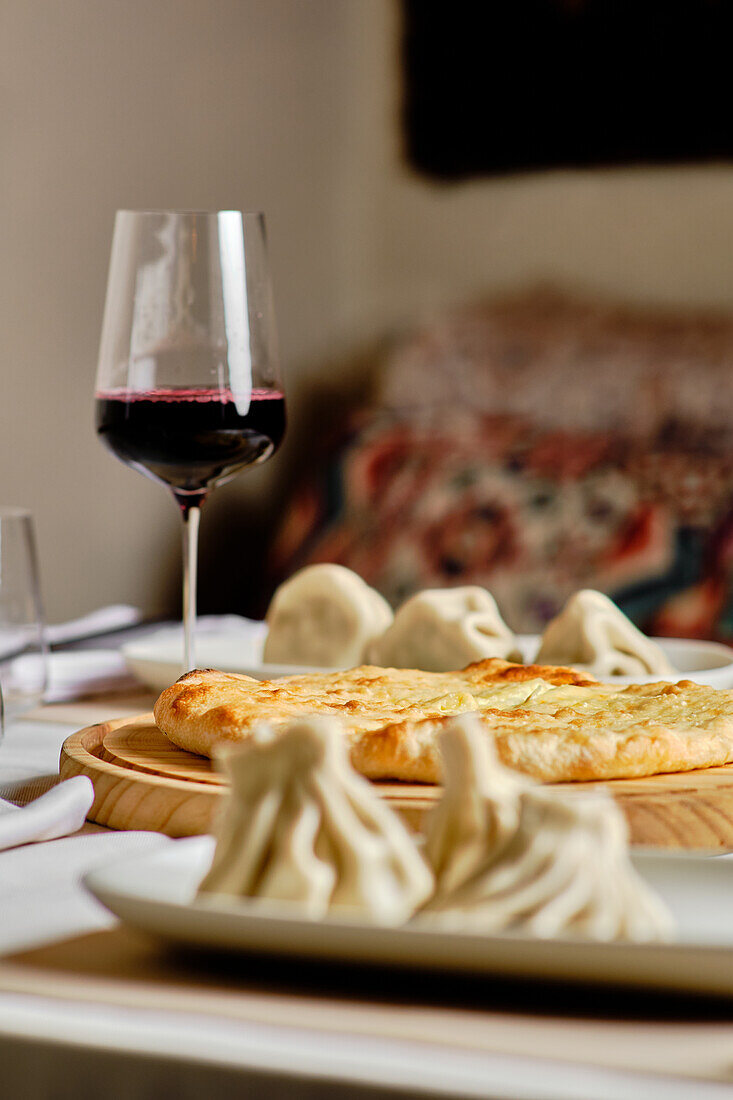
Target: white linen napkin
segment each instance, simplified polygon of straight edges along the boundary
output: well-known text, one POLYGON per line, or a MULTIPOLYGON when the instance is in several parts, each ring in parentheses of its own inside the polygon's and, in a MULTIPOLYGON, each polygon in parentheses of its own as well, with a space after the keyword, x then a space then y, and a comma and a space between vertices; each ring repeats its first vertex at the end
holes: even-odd
POLYGON ((121 653, 115 650, 95 649, 50 653, 48 685, 43 700, 48 703, 64 702, 89 695, 140 688, 140 683, 130 672, 121 653))
MULTIPOLYGON (((123 659, 115 650, 120 638, 113 632, 128 630, 142 621, 141 609, 128 605, 117 604, 101 608, 87 615, 69 622, 46 626, 44 633, 49 645, 85 644, 87 639, 98 648, 65 652, 52 652, 48 654, 48 680, 44 696, 45 702, 62 702, 80 695, 136 687, 137 683, 128 670, 123 659)), ((24 652, 12 658, 4 669, 8 682, 12 682, 15 695, 32 701, 40 689, 39 653, 24 652)))
MULTIPOLYGON (((238 655, 244 663, 257 664, 262 660, 262 649, 267 631, 266 623, 241 616, 230 615, 212 615, 199 617, 196 624, 196 639, 200 650, 199 661, 209 661, 211 653, 216 651, 217 642, 223 641, 227 647, 236 644, 238 655)), ((162 624, 144 637, 144 647, 153 660, 180 660, 183 654, 183 625, 179 622, 162 624)))
POLYGON ((110 926, 116 919, 82 888, 81 879, 86 872, 113 859, 121 859, 173 841, 159 834, 142 832, 116 832, 108 830, 78 832, 92 801, 92 786, 84 776, 58 783, 58 754, 64 739, 80 724, 23 718, 9 723, 0 752, 0 797, 13 805, 4 805, 0 816, 0 908, 0 954, 110 926), (32 844, 27 841, 68 832, 73 834, 32 844))
POLYGON ((48 645, 56 645, 81 640, 88 636, 124 629, 141 622, 144 614, 138 607, 122 604, 114 604, 96 610, 82 617, 64 623, 47 625, 45 632, 48 645))
POLYGON ((85 776, 76 776, 53 787, 45 794, 24 806, 20 807, 0 798, 0 851, 33 842, 51 840, 77 832, 83 824, 94 799, 94 790, 91 780, 85 776))
MULTIPOLYGON (((119 649, 120 637, 106 639, 90 638, 89 647, 49 653, 49 682, 44 698, 46 702, 64 702, 85 696, 115 691, 123 691, 141 687, 140 681, 131 673, 119 649)), ((265 628, 264 624, 237 615, 201 616, 197 622, 196 637, 202 640, 202 652, 207 641, 215 643, 218 637, 241 639, 243 657, 256 663, 259 658, 265 628)), ((140 609, 124 605, 114 605, 99 610, 73 622, 49 627, 47 633, 51 644, 81 640, 88 634, 124 629, 141 621, 140 609)), ((130 642, 143 639, 152 656, 162 659, 175 659, 183 650, 183 629, 180 623, 141 624, 139 629, 127 629, 123 640, 130 642)), ((26 661, 30 686, 38 675, 34 658, 23 656, 16 659, 13 666, 15 679, 22 683, 26 661)))
POLYGON ((116 923, 116 918, 84 889, 81 880, 88 871, 114 860, 125 859, 174 842, 156 832, 104 832, 67 837, 11 849, 0 853, 0 955, 109 927, 116 923))

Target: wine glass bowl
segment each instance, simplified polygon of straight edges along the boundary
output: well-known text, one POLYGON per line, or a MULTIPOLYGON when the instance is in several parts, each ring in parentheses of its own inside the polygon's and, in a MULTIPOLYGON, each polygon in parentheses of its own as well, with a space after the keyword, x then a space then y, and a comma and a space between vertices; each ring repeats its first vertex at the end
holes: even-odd
POLYGON ((195 575, 199 510, 209 492, 248 466, 267 460, 279 446, 285 432, 285 403, 279 369, 263 215, 237 212, 119 211, 116 217, 96 382, 96 427, 101 440, 121 461, 172 490, 184 519, 184 626, 186 669, 194 665, 195 575))
POLYGON ((246 401, 237 401, 230 391, 199 388, 156 387, 142 393, 127 392, 122 394, 99 391, 97 398, 97 432, 107 447, 122 461, 171 489, 182 509, 202 504, 211 489, 231 479, 244 468, 269 458, 280 444, 285 430, 284 399, 280 392, 255 390, 246 401))

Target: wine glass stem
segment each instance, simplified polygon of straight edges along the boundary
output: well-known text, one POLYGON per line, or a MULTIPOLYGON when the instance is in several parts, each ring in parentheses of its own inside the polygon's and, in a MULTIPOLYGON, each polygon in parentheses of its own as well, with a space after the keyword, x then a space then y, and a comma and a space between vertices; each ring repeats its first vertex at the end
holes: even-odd
POLYGON ((197 573, 198 537, 200 507, 190 506, 182 508, 183 522, 183 612, 184 634, 184 671, 190 671, 196 665, 195 642, 197 573))

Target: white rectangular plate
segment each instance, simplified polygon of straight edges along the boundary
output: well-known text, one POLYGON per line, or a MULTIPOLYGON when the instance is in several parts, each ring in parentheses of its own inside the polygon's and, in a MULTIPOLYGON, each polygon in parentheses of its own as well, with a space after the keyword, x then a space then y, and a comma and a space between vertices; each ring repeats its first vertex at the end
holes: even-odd
POLYGON ((439 932, 415 927, 383 928, 344 919, 321 921, 302 920, 289 905, 218 897, 196 899, 196 889, 212 860, 213 838, 197 837, 174 842, 154 852, 99 869, 85 876, 85 886, 110 910, 131 926, 171 941, 202 947, 324 960, 489 974, 595 982, 733 995, 733 859, 644 853, 633 856, 638 870, 667 903, 677 923, 677 942, 665 944, 604 943, 439 932))

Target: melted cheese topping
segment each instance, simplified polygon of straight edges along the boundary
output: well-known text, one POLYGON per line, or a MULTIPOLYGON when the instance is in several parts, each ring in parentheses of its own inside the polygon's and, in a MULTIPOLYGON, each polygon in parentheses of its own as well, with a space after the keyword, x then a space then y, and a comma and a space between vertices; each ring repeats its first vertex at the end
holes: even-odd
POLYGON ((351 735, 376 730, 395 723, 439 719, 471 711, 509 711, 548 694, 557 687, 570 690, 560 697, 566 706, 577 699, 573 689, 587 685, 594 691, 608 692, 590 677, 570 669, 541 666, 520 666, 498 659, 486 659, 458 672, 442 673, 364 666, 341 673, 301 675, 270 681, 258 681, 245 676, 208 670, 189 673, 162 694, 154 707, 157 725, 178 745, 209 756, 219 742, 245 739, 258 722, 267 721, 280 728, 292 717, 318 713, 340 717, 346 732, 351 735))

